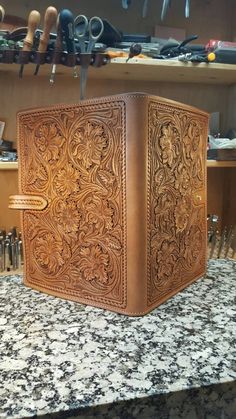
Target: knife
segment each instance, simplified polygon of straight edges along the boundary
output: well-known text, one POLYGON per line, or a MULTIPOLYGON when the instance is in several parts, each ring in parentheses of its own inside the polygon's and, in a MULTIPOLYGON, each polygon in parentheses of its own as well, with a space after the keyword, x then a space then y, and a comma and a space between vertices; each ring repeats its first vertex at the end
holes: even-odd
MULTIPOLYGON (((39 43, 38 52, 43 53, 47 51, 47 48, 50 37, 50 33, 53 27, 56 23, 57 17, 57 11, 55 7, 49 6, 46 10, 44 18, 44 22, 43 33, 41 34, 39 43)), ((40 64, 37 64, 34 74, 35 75, 37 75, 39 70, 40 64)))
MULTIPOLYGON (((30 51, 32 50, 34 37, 35 32, 39 25, 40 21, 40 14, 38 11, 34 10, 30 12, 28 19, 28 23, 27 34, 24 40, 23 45, 22 51, 30 51)), ((22 78, 24 66, 24 64, 21 64, 20 70, 19 73, 19 77, 22 78)))

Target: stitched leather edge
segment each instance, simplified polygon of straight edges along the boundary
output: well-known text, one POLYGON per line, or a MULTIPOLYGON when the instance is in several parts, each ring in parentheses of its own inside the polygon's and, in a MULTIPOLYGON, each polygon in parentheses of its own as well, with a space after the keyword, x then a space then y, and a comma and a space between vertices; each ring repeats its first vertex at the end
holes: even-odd
POLYGON ((11 209, 18 209, 22 210, 26 209, 41 210, 45 209, 47 207, 48 203, 46 199, 42 197, 34 195, 12 195, 10 196, 9 197, 9 203, 8 207, 11 209))

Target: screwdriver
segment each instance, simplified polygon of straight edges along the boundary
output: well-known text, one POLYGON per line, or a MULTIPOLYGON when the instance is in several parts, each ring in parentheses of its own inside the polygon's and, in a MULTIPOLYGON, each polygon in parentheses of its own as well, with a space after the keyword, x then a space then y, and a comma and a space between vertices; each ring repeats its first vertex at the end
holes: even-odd
MULTIPOLYGON (((62 39, 65 41, 66 47, 68 54, 75 54, 74 32, 74 17, 72 13, 69 9, 63 9, 60 14, 59 20, 60 20, 61 31, 62 35, 62 39)), ((76 68, 75 66, 74 69, 74 74, 73 72, 74 77, 77 77, 76 68)))
POLYGON ((59 18, 60 18, 60 13, 57 18, 57 22, 56 27, 57 25, 57 35, 55 44, 54 49, 54 55, 52 69, 50 79, 50 83, 51 85, 54 83, 56 71, 55 57, 55 53, 60 52, 61 52, 62 48, 62 45, 61 30, 59 18))
POLYGON ((3 7, 1 5, 0 8, 0 23, 3 22, 5 14, 5 11, 3 7))
MULTIPOLYGON (((44 23, 43 32, 40 37, 40 40, 38 50, 39 53, 43 53, 47 51, 47 48, 50 36, 50 33, 53 27, 56 23, 57 17, 57 11, 55 7, 49 6, 46 10, 44 18, 44 23)), ((35 75, 37 75, 39 70, 40 64, 37 64, 34 74, 35 75)))
MULTIPOLYGON (((28 19, 28 25, 27 34, 24 40, 23 45, 22 51, 31 51, 33 45, 34 35, 37 28, 40 22, 40 14, 38 11, 34 10, 30 12, 28 19)), ((24 66, 24 64, 21 64, 21 65, 19 73, 19 77, 22 78, 24 66)))

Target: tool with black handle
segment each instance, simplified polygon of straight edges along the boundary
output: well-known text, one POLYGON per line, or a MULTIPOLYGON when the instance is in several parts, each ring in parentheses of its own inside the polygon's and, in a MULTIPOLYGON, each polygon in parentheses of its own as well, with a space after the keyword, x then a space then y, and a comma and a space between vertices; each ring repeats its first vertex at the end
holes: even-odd
MULTIPOLYGON (((59 21, 61 29, 62 41, 64 41, 66 45, 66 49, 68 54, 75 54, 76 50, 75 51, 74 30, 74 17, 72 13, 69 9, 63 9, 60 13, 59 17, 59 21)), ((76 68, 74 66, 74 71, 73 73, 74 77, 78 77, 77 76, 76 68)))
POLYGON ((142 46, 140 44, 136 43, 135 43, 131 45, 130 48, 128 57, 126 61, 127 62, 132 58, 141 54, 142 50, 142 46))
MULTIPOLYGON (((23 47, 22 51, 25 52, 30 51, 32 50, 34 37, 35 32, 39 25, 40 21, 40 14, 38 11, 34 10, 30 12, 28 19, 28 23, 27 34, 24 40, 23 47)), ((20 70, 19 73, 19 77, 22 78, 24 66, 24 64, 21 64, 20 70)))
MULTIPOLYGON (((39 53, 43 53, 47 51, 47 47, 49 42, 50 37, 50 33, 52 29, 56 24, 57 18, 57 11, 55 7, 49 6, 46 10, 44 18, 44 23, 43 32, 40 37, 39 45, 38 50, 39 53)), ((37 75, 39 70, 40 64, 37 64, 34 74, 35 75, 37 75)))

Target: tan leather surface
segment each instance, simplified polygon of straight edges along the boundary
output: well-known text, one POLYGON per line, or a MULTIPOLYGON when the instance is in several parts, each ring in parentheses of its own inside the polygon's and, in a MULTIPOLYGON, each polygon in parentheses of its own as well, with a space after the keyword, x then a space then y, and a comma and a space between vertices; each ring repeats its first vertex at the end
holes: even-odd
POLYGON ((194 108, 165 99, 138 93, 131 93, 85 101, 75 105, 60 105, 53 107, 23 111, 18 114, 19 194, 44 198, 48 205, 41 211, 35 207, 24 209, 21 213, 25 258, 24 282, 31 287, 61 297, 131 315, 143 315, 205 273, 206 261, 206 147, 208 115, 194 108))
POLYGON ((47 200, 42 197, 33 195, 13 195, 9 196, 9 203, 8 207, 11 209, 28 209, 39 210, 43 210, 48 204, 47 200))

